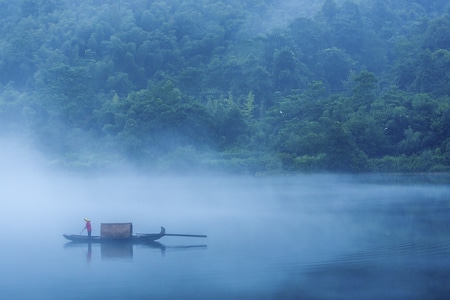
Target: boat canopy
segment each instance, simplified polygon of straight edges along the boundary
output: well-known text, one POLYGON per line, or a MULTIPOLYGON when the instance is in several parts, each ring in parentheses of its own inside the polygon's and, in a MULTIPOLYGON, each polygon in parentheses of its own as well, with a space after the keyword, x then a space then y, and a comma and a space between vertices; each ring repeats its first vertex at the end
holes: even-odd
POLYGON ((100 234, 101 238, 128 238, 132 237, 133 233, 133 228, 132 223, 101 223, 101 227, 100 234))

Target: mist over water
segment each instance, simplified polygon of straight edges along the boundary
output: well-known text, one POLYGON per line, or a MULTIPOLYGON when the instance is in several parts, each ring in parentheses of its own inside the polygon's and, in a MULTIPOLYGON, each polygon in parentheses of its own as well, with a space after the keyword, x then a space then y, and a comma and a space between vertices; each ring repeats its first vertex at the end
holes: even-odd
POLYGON ((332 175, 309 175, 269 177, 219 176, 155 176, 129 172, 95 175, 70 174, 47 169, 39 156, 21 145, 7 143, 2 147, 0 172, 3 225, 0 234, 4 238, 0 261, 0 268, 7 271, 0 276, 0 298, 5 299, 65 299, 91 297, 95 299, 152 298, 240 298, 377 299, 385 297, 392 299, 442 297, 450 292, 448 285, 450 275, 450 190, 446 176, 332 175), (164 226, 169 233, 208 234, 208 239, 164 237, 157 244, 110 248, 103 245, 71 244, 62 237, 62 233, 79 234, 84 226, 83 217, 91 217, 94 235, 98 235, 101 222, 133 222, 135 233, 154 233, 164 226))

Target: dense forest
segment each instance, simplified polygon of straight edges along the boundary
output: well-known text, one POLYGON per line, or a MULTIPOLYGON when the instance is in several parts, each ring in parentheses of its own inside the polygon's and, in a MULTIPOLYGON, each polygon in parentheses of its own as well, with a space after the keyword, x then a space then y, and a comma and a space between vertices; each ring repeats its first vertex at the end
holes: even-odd
POLYGON ((44 154, 51 165, 76 170, 101 170, 130 165, 143 170, 181 172, 212 170, 255 174, 301 172, 450 172, 450 8, 447 0, 374 0, 370 1, 306 0, 188 0, 184 1, 140 0, 24 0, 12 1, 0 0, 0 136, 12 136, 25 141, 44 154))

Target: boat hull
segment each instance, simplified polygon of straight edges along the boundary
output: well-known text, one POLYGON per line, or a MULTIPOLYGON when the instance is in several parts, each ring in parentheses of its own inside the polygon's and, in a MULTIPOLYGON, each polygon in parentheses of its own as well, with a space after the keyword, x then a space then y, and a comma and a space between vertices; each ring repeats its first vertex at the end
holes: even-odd
POLYGON ((73 242, 84 243, 143 243, 152 242, 159 239, 165 235, 163 234, 152 234, 138 235, 134 235, 128 238, 105 238, 98 236, 91 236, 91 237, 84 235, 62 234, 65 238, 73 242))
POLYGON ((196 237, 205 238, 208 236, 204 235, 180 234, 166 234, 164 227, 161 227, 160 233, 143 234, 133 235, 129 237, 112 237, 98 236, 94 236, 67 234, 62 234, 65 238, 73 242, 84 243, 112 243, 110 242, 116 243, 120 242, 125 243, 127 242, 132 243, 150 243, 161 238, 165 236, 192 237, 196 237))

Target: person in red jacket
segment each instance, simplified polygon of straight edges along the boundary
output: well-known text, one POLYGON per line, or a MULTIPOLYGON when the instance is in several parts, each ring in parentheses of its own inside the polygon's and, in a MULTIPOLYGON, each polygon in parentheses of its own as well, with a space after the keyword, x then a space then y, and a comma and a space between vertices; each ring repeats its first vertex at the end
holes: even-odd
POLYGON ((92 229, 91 223, 89 218, 84 218, 84 219, 86 223, 85 228, 87 231, 89 237, 91 237, 91 233, 92 229))

